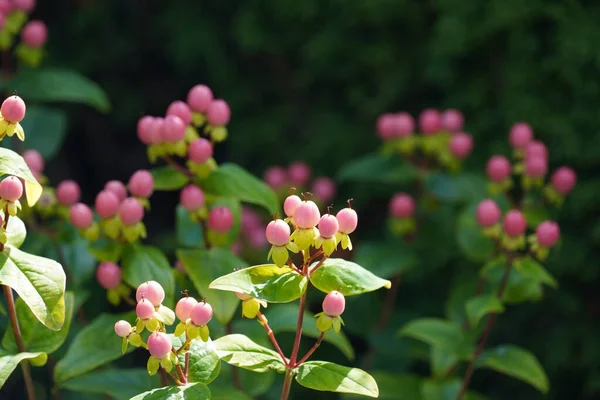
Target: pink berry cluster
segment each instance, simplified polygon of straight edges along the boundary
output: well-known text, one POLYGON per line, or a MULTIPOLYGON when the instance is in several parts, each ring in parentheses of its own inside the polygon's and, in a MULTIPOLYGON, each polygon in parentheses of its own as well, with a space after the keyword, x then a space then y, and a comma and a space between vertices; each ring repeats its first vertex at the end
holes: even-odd
POLYGON ((43 56, 43 47, 47 40, 48 34, 46 25, 43 21, 35 20, 28 21, 29 15, 35 7, 37 1, 33 0, 0 0, 0 50, 6 51, 12 47, 15 37, 20 34, 20 42, 16 49, 16 54, 20 61, 28 66, 35 67, 39 65, 43 56))
POLYGON ((0 107, 0 141, 6 136, 12 137, 15 133, 21 141, 25 141, 25 136, 24 131, 20 123, 24 119, 26 112, 26 106, 24 100, 15 94, 5 99, 0 107))
POLYGON ((268 243, 264 234, 264 225, 265 223, 262 216, 252 208, 245 206, 242 208, 241 223, 241 236, 239 240, 235 242, 232 250, 237 254, 241 254, 244 250, 260 250, 265 248, 268 243))
POLYGON ((279 166, 273 166, 268 168, 264 173, 263 178, 268 185, 273 189, 283 195, 287 194, 288 187, 292 186, 301 191, 309 190, 313 195, 316 201, 323 205, 328 204, 334 199, 336 192, 336 184, 331 178, 325 177, 317 177, 311 180, 311 168, 305 163, 301 161, 294 161, 286 168, 279 166))
POLYGON ((410 194, 403 192, 398 192, 391 197, 389 204, 389 213, 391 217, 390 225, 391 231, 395 234, 400 236, 412 233, 416 227, 415 221, 413 217, 415 212, 416 207, 414 198, 410 194))
POLYGON ((323 312, 316 314, 317 320, 317 328, 322 332, 326 332, 333 327, 335 332, 339 332, 344 323, 341 316, 345 309, 345 298, 343 294, 338 291, 331 291, 326 295, 322 305, 323 312))

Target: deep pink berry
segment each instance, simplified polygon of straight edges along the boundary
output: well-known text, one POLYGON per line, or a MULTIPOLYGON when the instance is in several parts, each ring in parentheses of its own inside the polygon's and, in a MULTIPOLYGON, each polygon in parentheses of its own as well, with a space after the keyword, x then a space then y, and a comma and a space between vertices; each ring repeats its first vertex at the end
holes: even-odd
POLYGON ((0 0, 0 13, 6 15, 7 15, 13 11, 14 7, 12 0, 0 0))
POLYGON ((533 137, 533 133, 532 129, 530 125, 524 122, 520 122, 512 125, 509 135, 509 141, 512 147, 518 149, 524 149, 532 141, 533 137))
POLYGON ((17 123, 22 121, 25 115, 26 111, 26 107, 25 102, 18 96, 14 95, 5 99, 0 107, 0 112, 5 120, 11 123, 17 123))
POLYGON ((311 192, 315 196, 323 203, 328 203, 334 198, 336 191, 336 187, 335 183, 331 178, 323 177, 319 177, 314 180, 312 185, 311 192))
POLYGON ((188 158, 192 161, 200 164, 204 163, 210 159, 213 155, 213 146, 211 142, 207 139, 203 138, 199 138, 190 143, 188 149, 188 158))
POLYGON ((213 100, 213 94, 210 88, 205 85, 199 84, 191 88, 188 94, 187 98, 187 102, 191 109, 194 111, 202 113, 206 112, 209 106, 213 100))
POLYGON ((555 245, 558 240, 560 236, 560 230, 559 226, 556 222, 552 221, 544 221, 537 226, 536 232, 536 236, 539 244, 544 247, 549 248, 555 245))
POLYGON ((76 203, 80 200, 81 195, 81 191, 78 183, 72 180, 65 180, 60 183, 57 187, 56 194, 58 202, 64 205, 70 206, 76 203))
POLYGON ((307 200, 309 201, 302 201, 295 209, 293 213, 294 222, 299 228, 304 229, 310 229, 315 227, 318 223, 320 219, 320 212, 317 205, 313 201, 307 200))
POLYGON ((147 134, 148 143, 145 144, 158 144, 163 142, 163 127, 165 123, 165 119, 160 117, 153 117, 152 122, 149 126, 149 130, 147 134))
POLYGON ((329 238, 334 236, 338 232, 339 228, 339 223, 337 219, 334 215, 330 214, 326 214, 321 217, 319 222, 318 227, 320 235, 324 238, 329 238))
POLYGON ((462 159, 466 158, 471 152, 473 148, 473 141, 472 136, 464 132, 460 132, 453 135, 449 144, 449 149, 452 154, 456 157, 462 159))
POLYGON ((413 117, 409 113, 405 112, 401 112, 399 113, 393 114, 393 137, 404 137, 409 136, 414 133, 415 127, 415 122, 413 117))
POLYGON ((0 197, 5 200, 9 202, 14 202, 20 199, 23 193, 23 185, 20 179, 15 176, 10 176, 0 181, 0 197))
POLYGON ((138 286, 136 293, 136 301, 139 303, 142 299, 146 299, 156 307, 160 306, 163 301, 165 297, 165 293, 163 288, 158 282, 154 281, 147 281, 138 286))
POLYGON ((185 102, 177 100, 171 103, 167 109, 166 115, 174 115, 178 117, 183 121, 185 125, 189 125, 191 122, 191 110, 189 106, 185 102))
POLYGON ((35 7, 36 1, 34 0, 13 0, 13 4, 15 9, 29 13, 35 7))
POLYGON ((100 217, 104 219, 112 217, 117 214, 121 202, 115 193, 108 190, 104 190, 99 192, 95 200, 95 207, 96 211, 100 217))
POLYGON ((148 145, 153 143, 153 131, 155 122, 155 118, 151 116, 143 116, 138 120, 137 127, 137 134, 140 141, 144 144, 148 145))
POLYGON ((144 209, 140 202, 134 197, 129 197, 124 200, 121 204, 119 208, 119 217, 121 221, 124 225, 129 226, 134 225, 138 223, 143 220, 144 214, 144 209))
POLYGON ((397 218, 405 218, 409 217, 413 215, 415 210, 415 203, 413 197, 406 193, 397 193, 391 198, 389 205, 389 210, 392 217, 397 218))
POLYGON ((127 197, 127 190, 124 184, 121 182, 117 180, 112 180, 108 182, 105 185, 104 189, 113 192, 121 202, 127 197))
POLYGON ((288 224, 281 219, 277 219, 269 223, 266 228, 266 237, 268 242, 276 246, 284 246, 288 244, 291 232, 288 224))
POLYGON ((115 323, 114 328, 116 334, 121 337, 125 337, 129 335, 131 332, 132 328, 129 322, 128 322, 124 320, 120 320, 115 323))
POLYGON ((419 115, 419 125, 420 129, 424 134, 429 135, 437 133, 441 128, 441 116, 438 110, 432 109, 426 109, 419 115))
POLYGON ((281 167, 277 166, 273 166, 268 168, 265 172, 263 177, 265 181, 270 187, 274 189, 278 189, 282 187, 286 184, 287 180, 287 173, 285 169, 281 167))
POLYGON ((499 222, 501 215, 501 211, 496 202, 490 199, 485 199, 479 203, 476 212, 476 219, 480 226, 485 227, 489 227, 494 225, 499 222))
POLYGON ((96 271, 96 277, 99 283, 103 288, 108 289, 116 289, 119 285, 121 281, 121 268, 117 264, 110 262, 102 262, 98 267, 96 271))
POLYGON ((225 233, 229 231, 233 225, 233 216, 229 208, 222 206, 214 208, 209 212, 208 221, 208 225, 210 229, 216 232, 221 233, 225 233))
POLYGON ((303 186, 307 184, 310 178, 311 172, 310 167, 305 163, 301 161, 295 161, 290 164, 288 168, 288 174, 290 181, 294 184, 298 186, 303 186))
POLYGON ((145 299, 143 299, 137 303, 136 308, 136 312, 137 316, 141 319, 148 319, 153 317, 155 312, 155 306, 149 301, 145 299))
POLYGON ((36 20, 27 23, 21 32, 21 39, 26 46, 33 48, 39 48, 45 44, 48 36, 47 28, 44 22, 36 20))
POLYGON ((326 295, 324 300, 322 304, 322 308, 326 315, 333 317, 338 317, 344 312, 345 308, 345 298, 343 294, 337 291, 331 291, 326 295))
POLYGON ((162 332, 157 331, 152 333, 151 333, 147 340, 148 351, 152 357, 159 359, 163 359, 168 357, 171 352, 172 348, 172 343, 168 335, 162 332))
POLYGON ((129 191, 133 196, 142 198, 146 198, 150 197, 153 192, 154 186, 154 182, 152 174, 147 170, 138 170, 131 176, 128 183, 128 187, 129 191))
POLYGON ((31 149, 27 150, 23 153, 23 157, 27 165, 31 171, 39 173, 43 172, 45 167, 45 163, 43 158, 41 154, 35 150, 31 149))
POLYGON ((464 121, 462 113, 458 110, 454 109, 449 109, 444 111, 441 117, 441 128, 448 131, 453 132, 458 132, 462 130, 464 121))
POLYGON ((390 113, 386 113, 379 116, 376 123, 377 132, 381 139, 386 140, 391 139, 394 135, 394 115, 390 113))
POLYGON ((284 200, 284 204, 283 206, 285 214, 289 217, 293 217, 296 209, 302 202, 302 201, 299 196, 295 195, 290 195, 284 200))
POLYGON ((227 125, 230 121, 231 113, 229 106, 224 100, 219 99, 217 100, 213 100, 208 107, 207 112, 207 120, 210 125, 219 126, 227 125))
POLYGON ((487 175, 490 180, 494 182, 501 182, 509 178, 511 174, 511 165, 509 160, 505 157, 501 155, 495 155, 490 158, 487 163, 486 169, 487 175))
POLYGON ((535 156, 531 157, 527 157, 525 160, 525 172, 526 176, 533 178, 540 178, 546 175, 548 167, 548 162, 546 158, 542 156, 535 156))
POLYGON ((180 204, 187 210, 192 212, 204 206, 205 202, 205 197, 203 191, 196 185, 191 184, 182 189, 180 193, 180 204))
POLYGON ((336 217, 338 221, 339 225, 339 232, 347 234, 354 232, 357 226, 358 222, 358 217, 356 211, 353 209, 348 207, 341 210, 337 213, 336 217))
POLYGON ((190 318, 190 314, 195 305, 198 304, 197 300, 192 297, 184 297, 178 301, 175 308, 175 312, 178 319, 184 322, 189 318, 190 318))
POLYGON ((553 174, 551 178, 552 185, 557 192, 563 195, 567 194, 572 190, 576 183, 576 174, 574 170, 569 167, 564 166, 557 169, 553 174))
POLYGON ((548 152, 546 146, 540 141, 534 140, 529 143, 526 148, 525 158, 543 158, 547 160, 548 156, 548 152))
POLYGON ((208 303, 201 301, 196 304, 192 309, 190 314, 190 318, 191 318, 194 325, 198 326, 202 326, 207 324, 211 320, 213 315, 213 311, 212 306, 208 303))
POLYGON ((72 206, 70 210, 69 217, 72 224, 77 228, 83 229, 88 227, 92 225, 93 219, 93 215, 91 209, 86 205, 82 203, 77 203, 72 206))
POLYGON ((516 237, 521 235, 525 232, 526 228, 526 220, 523 214, 518 210, 511 210, 506 213, 504 218, 503 225, 504 232, 511 237, 516 237))
POLYGON ((183 140, 185 137, 185 133, 186 125, 182 119, 175 115, 167 115, 164 119, 164 125, 163 123, 161 134, 162 140, 170 143, 174 143, 183 140))

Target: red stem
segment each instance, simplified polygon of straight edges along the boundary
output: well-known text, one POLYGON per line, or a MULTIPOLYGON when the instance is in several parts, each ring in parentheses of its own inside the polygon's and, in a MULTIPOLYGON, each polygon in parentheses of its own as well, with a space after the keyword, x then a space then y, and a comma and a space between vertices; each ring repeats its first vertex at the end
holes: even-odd
POLYGON ((265 316, 259 311, 257 315, 257 319, 262 326, 263 326, 276 350, 282 359, 283 362, 287 367, 289 364, 275 337, 273 332, 269 325, 267 320, 265 316))

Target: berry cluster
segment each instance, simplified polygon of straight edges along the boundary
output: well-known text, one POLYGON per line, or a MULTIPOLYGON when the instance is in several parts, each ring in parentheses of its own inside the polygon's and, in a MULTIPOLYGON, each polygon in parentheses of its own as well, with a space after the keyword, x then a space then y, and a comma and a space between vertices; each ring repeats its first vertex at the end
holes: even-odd
POLYGON ((286 168, 279 166, 273 166, 268 168, 264 173, 263 178, 267 184, 283 197, 286 195, 289 187, 293 186, 301 192, 308 190, 313 194, 316 201, 321 205, 328 204, 334 199, 336 192, 336 184, 331 178, 325 177, 316 177, 311 182, 311 169, 306 163, 299 161, 294 161, 286 168))
POLYGON ((43 47, 47 40, 48 35, 47 28, 44 22, 37 20, 28 21, 29 16, 36 4, 36 0, 0 0, 0 50, 5 51, 12 47, 16 36, 20 34, 20 41, 15 50, 15 54, 23 64, 32 67, 38 66, 41 62, 44 54, 43 47))

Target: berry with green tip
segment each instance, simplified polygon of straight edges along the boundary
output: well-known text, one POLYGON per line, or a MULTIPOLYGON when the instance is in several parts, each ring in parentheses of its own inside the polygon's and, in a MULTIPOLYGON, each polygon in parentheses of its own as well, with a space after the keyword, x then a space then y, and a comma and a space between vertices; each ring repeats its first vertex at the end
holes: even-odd
POLYGON ((302 202, 301 198, 299 196, 295 195, 290 195, 284 200, 284 204, 283 206, 285 214, 289 217, 293 217, 295 212, 297 208, 302 202))
POLYGON ((96 211, 100 217, 104 219, 112 217, 117 214, 121 202, 117 196, 113 191, 105 190, 99 192, 95 200, 95 207, 96 211))
POLYGON ((121 181, 116 180, 112 180, 108 182, 105 185, 104 189, 112 192, 116 195, 120 202, 122 202, 127 196, 127 190, 125 186, 121 181))
POLYGON ((190 143, 188 147, 188 158, 192 161, 200 164, 204 163, 210 159, 213 155, 213 147, 212 143, 208 140, 204 138, 199 138, 190 143))
POLYGON ((128 322, 124 320, 120 320, 115 323, 114 328, 116 334, 121 337, 125 337, 128 336, 131 332, 132 328, 129 322, 128 322))
POLYGON ((489 227, 494 225, 499 222, 501 215, 501 211, 496 202, 490 199, 485 199, 479 203, 476 212, 476 218, 479 225, 483 227, 489 227))
POLYGON ((497 155, 491 157, 488 161, 486 166, 486 170, 488 178, 493 182, 501 182, 509 178, 511 174, 511 165, 509 160, 505 157, 501 155, 497 155))
POLYGON ((266 228, 266 237, 269 243, 276 246, 284 246, 288 244, 290 237, 291 231, 289 225, 281 219, 276 219, 268 224, 266 228))
POLYGON ((198 84, 191 88, 188 94, 187 98, 187 102, 191 109, 194 111, 202 113, 206 112, 209 106, 213 100, 213 94, 211 89, 207 86, 202 84, 198 84))
POLYGON ((186 125, 182 119, 175 115, 168 115, 164 118, 164 122, 162 127, 161 136, 162 140, 166 142, 173 143, 179 142, 185 138, 186 125))
POLYGON ((473 148, 473 140, 472 136, 466 133, 462 132, 458 132, 453 135, 449 144, 449 149, 452 154, 459 159, 463 159, 467 157, 471 152, 473 148))
POLYGON ((339 223, 337 219, 334 215, 330 214, 325 214, 320 218, 318 225, 319 232, 321 237, 325 238, 329 238, 334 236, 338 232, 339 228, 339 223))
POLYGON ((21 39, 26 46, 33 48, 40 48, 46 43, 48 34, 47 28, 44 22, 38 20, 34 20, 27 23, 21 32, 21 39))
POLYGON ((386 140, 391 139, 394 135, 394 115, 391 113, 385 113, 380 115, 376 123, 377 132, 381 139, 386 140))
POLYGON ((397 218, 406 218, 410 217, 414 214, 415 208, 415 203, 413 197, 406 193, 397 193, 391 198, 389 205, 389 210, 392 217, 397 218))
POLYGON ((189 106, 185 102, 177 100, 171 103, 167 109, 166 115, 174 115, 178 117, 183 121, 185 125, 189 125, 191 122, 191 110, 189 106))
POLYGON ((153 143, 153 136, 152 138, 154 128, 155 118, 151 116, 143 116, 138 120, 137 127, 137 135, 140 141, 144 144, 149 145, 153 143))
POLYGON ((165 293, 163 288, 158 282, 154 281, 148 281, 139 285, 136 291, 136 301, 139 302, 143 299, 146 299, 152 303, 156 307, 160 306, 163 301, 165 297, 165 293))
POLYGON ((512 125, 509 135, 509 141, 512 147, 516 149, 525 149, 529 143, 533 140, 533 133, 532 129, 530 125, 524 122, 520 122, 512 125))
POLYGON ((155 311, 155 306, 149 301, 145 299, 143 299, 137 303, 136 308, 136 313, 139 318, 143 320, 149 319, 153 317, 154 317, 155 311))
POLYGON ((96 277, 99 283, 103 288, 108 289, 116 289, 120 285, 121 281, 121 268, 116 264, 112 262, 102 262, 98 267, 96 271, 96 277))
POLYGON ((346 234, 350 234, 356 230, 358 222, 358 216, 355 210, 349 207, 348 207, 339 211, 336 215, 339 225, 339 232, 346 234))
POLYGON ((203 326, 207 324, 211 320, 213 316, 213 309, 211 305, 205 301, 201 301, 196 304, 192 309, 190 313, 190 317, 194 325, 199 326, 203 326))
POLYGON ((205 197, 203 192, 197 185, 190 184, 183 189, 180 193, 180 203, 185 210, 193 212, 204 206, 205 202, 205 197))
POLYGON ((419 126, 422 133, 429 135, 437 133, 441 128, 441 116, 438 110, 432 109, 424 109, 419 116, 419 126))
POLYGON ((548 163, 546 158, 538 155, 539 156, 527 157, 525 160, 525 172, 526 176, 533 178, 540 178, 546 175, 548 167, 548 163))
POLYGON ((221 99, 217 99, 212 101, 208 107, 207 112, 206 110, 208 123, 214 126, 221 126, 226 125, 230 122, 231 112, 229 106, 225 101, 221 99))
POLYGON ((150 334, 147 341, 148 350, 151 356, 158 359, 163 359, 168 357, 171 352, 173 346, 171 340, 167 334, 162 332, 157 331, 150 334))
POLYGON ((322 304, 323 311, 329 316, 334 317, 338 317, 344 312, 345 308, 345 298, 343 294, 337 291, 330 291, 326 296, 322 304))
POLYGON ((401 112, 393 115, 393 137, 405 137, 409 136, 414 133, 415 125, 414 119, 409 113, 405 112, 401 112))
POLYGON ((553 187, 559 194, 564 195, 568 194, 574 187, 576 183, 576 174, 574 170, 569 167, 564 166, 559 168, 552 174, 551 181, 553 187))
POLYGON ((463 127, 464 119, 462 114, 459 110, 453 109, 448 109, 443 112, 441 119, 441 128, 448 131, 453 132, 457 132, 461 131, 463 127))
POLYGON ((531 158, 539 158, 548 159, 548 151, 544 143, 540 141, 535 140, 528 143, 526 147, 525 157, 526 159, 531 158))

